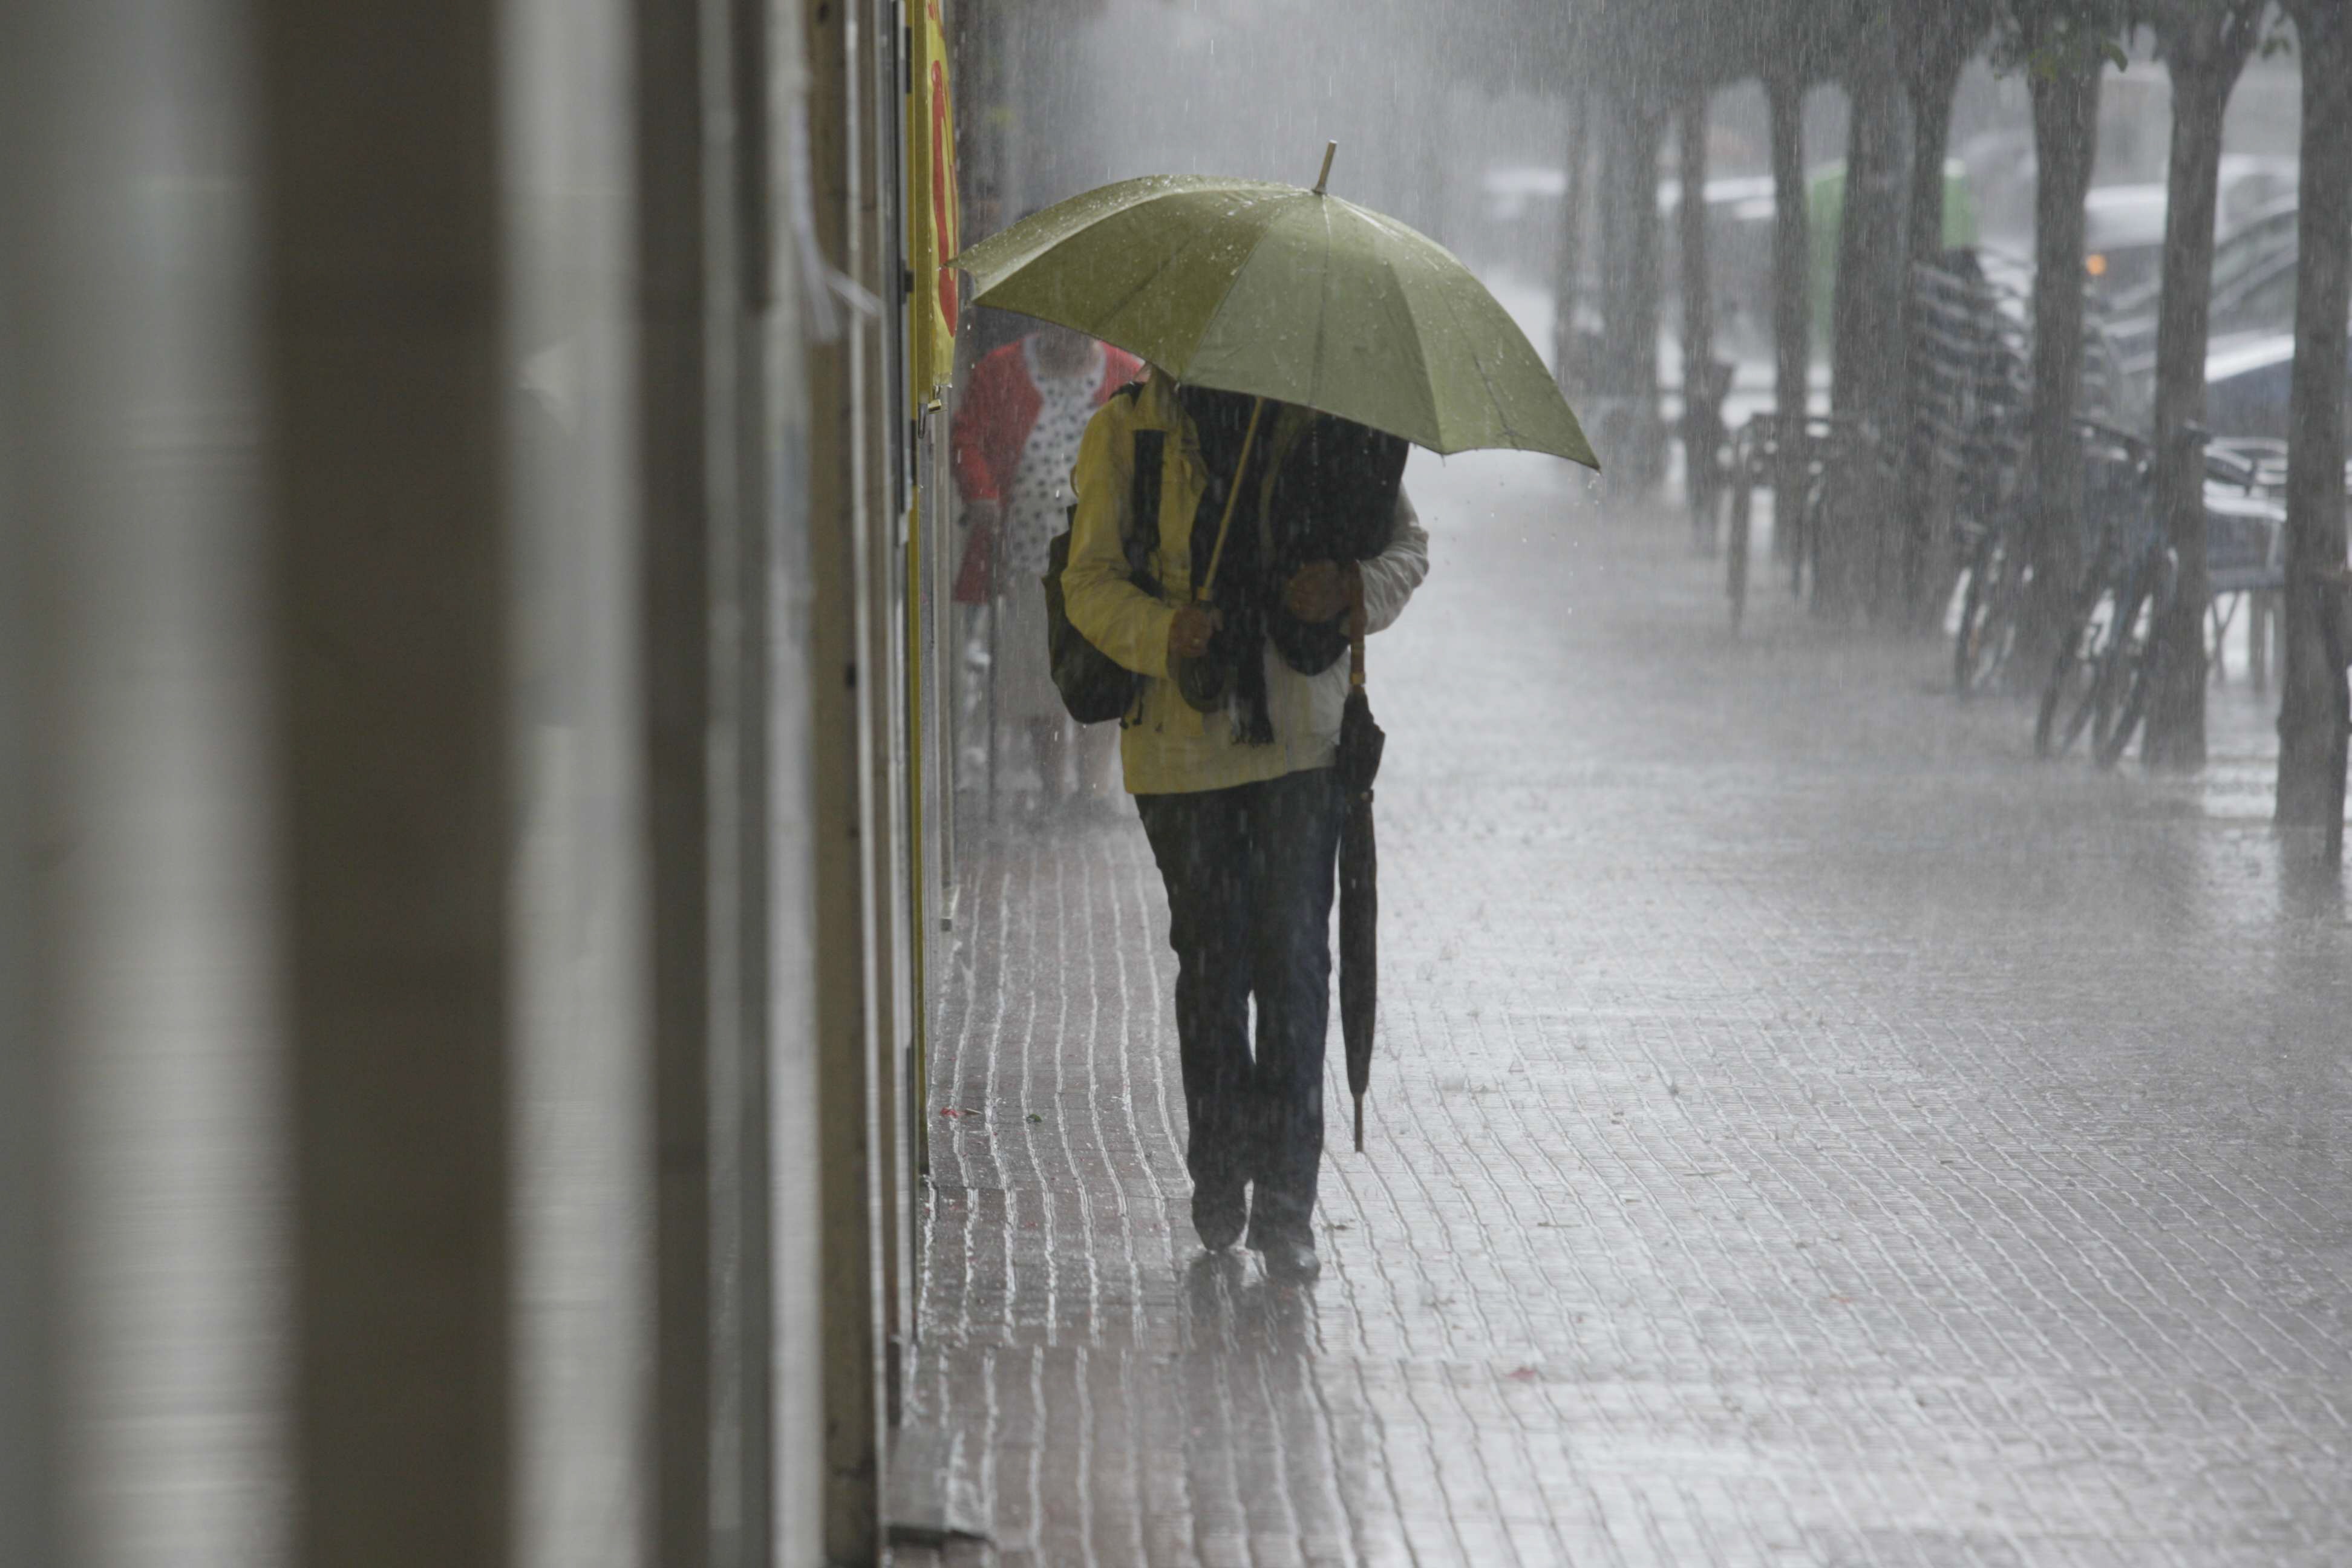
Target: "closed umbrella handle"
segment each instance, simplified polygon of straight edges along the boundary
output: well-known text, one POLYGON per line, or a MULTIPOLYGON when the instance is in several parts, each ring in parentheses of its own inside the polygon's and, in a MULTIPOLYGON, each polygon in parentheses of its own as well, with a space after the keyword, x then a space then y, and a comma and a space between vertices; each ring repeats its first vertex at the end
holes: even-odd
POLYGON ((1358 565, 1349 569, 1347 575, 1347 589, 1349 604, 1348 630, 1349 638, 1350 669, 1350 688, 1359 689, 1366 687, 1366 668, 1365 647, 1367 632, 1367 620, 1360 569, 1358 565))

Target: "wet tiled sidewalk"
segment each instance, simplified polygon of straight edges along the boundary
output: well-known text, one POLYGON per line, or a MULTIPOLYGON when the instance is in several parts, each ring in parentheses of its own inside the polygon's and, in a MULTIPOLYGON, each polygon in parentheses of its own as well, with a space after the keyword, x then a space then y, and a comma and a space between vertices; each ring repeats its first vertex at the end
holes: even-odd
POLYGON ((2300 890, 2263 819, 2262 711, 2242 688, 2225 696, 2213 780, 2189 785, 2032 763, 2022 710, 1940 695, 1940 648, 1818 628, 1768 595, 1739 643, 1725 633, 1715 566, 1693 560, 1671 520, 1603 514, 1534 468, 1417 461, 1413 485, 1436 540, 1433 579, 1400 626, 1373 644, 1374 697, 1391 737, 1381 794, 1385 1005, 1367 1152, 1347 1148, 1335 1038, 1318 1286, 1270 1289, 1254 1259, 1204 1259, 1189 1226, 1161 892, 1132 820, 1001 834, 975 853, 933 1074, 933 1171, 908 1421, 940 1444, 952 1513, 992 1537, 949 1558, 1024 1564, 2336 1564, 2352 1562, 2352 940, 2340 905, 2300 890))

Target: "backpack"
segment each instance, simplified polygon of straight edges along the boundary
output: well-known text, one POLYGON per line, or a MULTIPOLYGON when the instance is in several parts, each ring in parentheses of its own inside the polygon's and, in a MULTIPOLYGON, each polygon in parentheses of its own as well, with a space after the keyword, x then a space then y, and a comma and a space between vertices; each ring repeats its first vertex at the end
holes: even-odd
MULTIPOLYGON (((1089 642, 1068 619, 1061 581, 1069 555, 1071 531, 1067 528, 1051 540, 1043 584, 1046 598, 1048 650, 1052 679, 1068 713, 1081 725, 1125 719, 1135 706, 1147 678, 1127 669, 1089 642)), ((1159 542, 1159 504, 1166 432, 1155 430, 1135 431, 1129 522, 1121 542, 1132 584, 1155 597, 1160 589, 1149 568, 1159 542)), ((1132 397, 1141 389, 1136 383, 1114 395, 1132 397)), ((1076 506, 1067 512, 1074 524, 1076 506)))

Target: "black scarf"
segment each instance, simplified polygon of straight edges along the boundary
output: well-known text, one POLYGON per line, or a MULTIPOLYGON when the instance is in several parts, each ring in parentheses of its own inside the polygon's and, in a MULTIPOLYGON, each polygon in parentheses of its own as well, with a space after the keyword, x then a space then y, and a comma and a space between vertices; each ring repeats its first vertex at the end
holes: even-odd
MULTIPOLYGON (((1328 668, 1347 647, 1344 614, 1324 623, 1302 623, 1283 604, 1285 587, 1301 566, 1321 560, 1353 562, 1375 556, 1388 544, 1408 445, 1402 440, 1333 416, 1318 414, 1284 458, 1272 489, 1271 520, 1266 517, 1265 464, 1273 460, 1276 422, 1285 405, 1268 400, 1261 416, 1210 600, 1221 621, 1205 658, 1232 673, 1243 743, 1271 744, 1274 737, 1267 704, 1263 650, 1269 639, 1290 668, 1310 675, 1328 668)), ((1178 387, 1177 398, 1192 424, 1208 481, 1194 516, 1191 542, 1191 581, 1205 581, 1256 400, 1249 395, 1187 385, 1178 387)))

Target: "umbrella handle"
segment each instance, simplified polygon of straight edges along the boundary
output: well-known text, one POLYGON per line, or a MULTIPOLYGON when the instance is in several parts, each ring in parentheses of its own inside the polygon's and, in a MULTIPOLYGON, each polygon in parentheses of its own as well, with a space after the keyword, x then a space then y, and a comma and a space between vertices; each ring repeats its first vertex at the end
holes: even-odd
POLYGON ((1262 396, 1255 400, 1249 423, 1205 577, 1195 592, 1195 602, 1205 604, 1211 597, 1235 509, 1243 486, 1265 402, 1262 396))
POLYGON ((1365 646, 1367 632, 1367 616, 1364 603, 1362 583, 1360 567, 1348 574, 1349 622, 1348 628, 1350 645, 1350 687, 1360 689, 1366 686, 1365 646))

